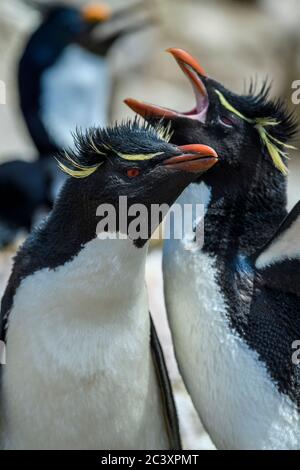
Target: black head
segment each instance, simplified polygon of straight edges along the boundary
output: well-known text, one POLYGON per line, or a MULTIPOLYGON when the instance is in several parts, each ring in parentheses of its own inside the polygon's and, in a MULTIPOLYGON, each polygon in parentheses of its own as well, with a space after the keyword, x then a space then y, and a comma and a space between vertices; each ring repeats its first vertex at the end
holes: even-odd
POLYGON ((170 123, 173 134, 172 141, 179 145, 187 144, 195 139, 213 147, 219 155, 219 162, 207 175, 207 179, 219 179, 224 189, 228 186, 231 192, 234 186, 241 187, 243 182, 247 182, 261 168, 261 174, 270 173, 287 174, 286 163, 286 154, 289 148, 287 141, 294 135, 296 128, 294 120, 292 116, 280 101, 273 101, 269 99, 269 87, 265 82, 257 95, 252 85, 247 95, 238 95, 231 92, 219 83, 208 77, 203 69, 194 58, 181 49, 170 49, 169 52, 174 56, 180 67, 189 79, 194 89, 196 100, 196 106, 191 111, 183 113, 129 99, 125 101, 131 108, 151 122, 164 118, 165 122, 170 123))
POLYGON ((38 31, 40 36, 44 34, 48 36, 48 42, 52 38, 55 43, 68 44, 68 43, 80 41, 82 37, 89 33, 94 27, 100 23, 107 21, 110 16, 110 9, 104 4, 87 5, 81 9, 67 5, 61 4, 54 4, 44 7, 42 11, 43 15, 43 22, 38 31))
POLYGON ((187 185, 197 178, 217 162, 217 153, 209 147, 197 144, 179 147, 169 143, 170 136, 168 131, 159 124, 155 128, 146 123, 141 125, 136 121, 123 123, 125 124, 102 130, 98 129, 91 129, 86 134, 78 133, 75 138, 76 146, 76 151, 65 152, 58 158, 60 167, 72 177, 65 186, 60 199, 63 203, 64 197, 80 199, 80 203, 91 218, 95 217, 97 207, 103 203, 110 203, 118 210, 121 195, 126 197, 128 208, 135 204, 142 204, 149 210, 152 204, 172 204, 187 185))

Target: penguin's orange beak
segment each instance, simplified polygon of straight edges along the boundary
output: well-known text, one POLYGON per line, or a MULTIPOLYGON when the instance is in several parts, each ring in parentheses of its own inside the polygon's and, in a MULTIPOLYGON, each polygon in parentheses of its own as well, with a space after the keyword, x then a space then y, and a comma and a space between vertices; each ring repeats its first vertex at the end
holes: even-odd
POLYGON ((204 82, 207 76, 204 70, 194 57, 184 50, 176 48, 170 48, 166 50, 172 55, 183 72, 189 80, 193 88, 195 96, 196 103, 193 109, 187 112, 181 112, 171 109, 147 103, 130 98, 125 99, 124 101, 132 110, 146 119, 152 119, 150 118, 160 119, 164 118, 169 119, 180 117, 197 120, 204 123, 206 119, 209 103, 208 94, 204 82))
POLYGON ((178 146, 178 149, 183 152, 182 155, 172 157, 164 161, 164 165, 169 168, 176 169, 188 172, 197 173, 206 171, 216 164, 218 160, 218 156, 214 149, 208 146, 199 144, 192 144, 190 145, 178 146))
POLYGON ((98 23, 106 21, 111 17, 111 10, 109 6, 105 4, 90 4, 83 7, 82 12, 83 17, 86 22, 91 23, 98 23))

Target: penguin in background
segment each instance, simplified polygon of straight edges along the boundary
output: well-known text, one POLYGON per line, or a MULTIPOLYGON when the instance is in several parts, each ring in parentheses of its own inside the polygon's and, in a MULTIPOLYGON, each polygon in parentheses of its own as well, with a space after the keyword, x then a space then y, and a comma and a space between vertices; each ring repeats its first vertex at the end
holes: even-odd
POLYGON ((150 215, 153 204, 171 205, 186 186, 217 162, 217 154, 212 148, 198 144, 180 147, 170 144, 167 130, 160 127, 140 126, 136 121, 104 130, 92 129, 85 135, 77 135, 76 150, 63 153, 59 159, 61 168, 69 175, 48 218, 43 225, 31 234, 17 255, 12 274, 2 301, 1 314, 2 339, 6 342, 6 365, 2 367, 0 388, 1 448, 9 449, 180 449, 180 441, 176 412, 169 381, 158 339, 150 319, 145 283, 145 261, 150 237, 160 220, 153 222, 152 215, 144 219, 144 227, 135 237, 129 229, 137 214, 135 207, 142 204, 150 215), (107 226, 106 215, 108 204, 115 209, 116 217, 113 227, 107 226), (120 211, 120 195, 127 198, 128 216, 120 211))
POLYGON ((112 13, 106 4, 89 4, 80 9, 62 3, 40 7, 43 19, 42 23, 30 37, 20 60, 18 70, 18 84, 21 110, 31 137, 41 157, 52 155, 67 146, 73 146, 73 133, 77 128, 86 129, 92 126, 107 126, 108 110, 111 86, 108 56, 110 50, 117 41, 130 32, 138 29, 146 24, 133 24, 129 22, 135 10, 135 5, 112 13), (106 33, 101 35, 101 29, 106 33), (96 31, 99 30, 97 40, 96 31))
POLYGON ((72 131, 76 131, 76 126, 86 128, 99 121, 99 125, 106 125, 106 116, 109 88, 109 79, 107 69, 104 65, 102 58, 97 57, 80 47, 79 42, 83 35, 91 33, 91 28, 95 27, 99 21, 103 21, 107 18, 108 12, 99 7, 96 20, 96 12, 92 15, 90 8, 94 10, 94 6, 87 7, 82 11, 74 7, 59 4, 49 6, 42 10, 43 16, 42 23, 30 37, 20 60, 18 70, 18 82, 20 106, 27 128, 41 158, 57 153, 66 146, 72 144, 72 131))
POLYGON ((18 68, 18 83, 20 106, 27 128, 38 152, 38 160, 33 162, 10 161, 0 166, 0 191, 5 196, 0 207, 0 248, 6 246, 12 242, 20 230, 30 230, 41 211, 46 212, 50 210, 65 178, 57 168, 52 156, 67 146, 73 145, 72 133, 78 128, 86 129, 94 125, 101 126, 107 125, 111 83, 107 56, 111 48, 117 41, 131 32, 149 24, 148 20, 133 25, 131 19, 136 5, 113 13, 105 4, 89 4, 80 9, 61 3, 44 6, 30 0, 29 4, 40 10, 43 21, 30 37, 20 60, 18 68), (94 39, 94 33, 105 26, 107 32, 94 39))
POLYGON ((169 49, 192 84, 196 98, 195 108, 188 112, 179 112, 130 99, 126 100, 130 107, 153 123, 162 118, 171 125, 173 143, 184 145, 197 140, 214 147, 219 155, 219 163, 200 180, 190 185, 181 195, 176 203, 183 204, 198 202, 204 204, 204 221, 195 221, 195 234, 204 223, 204 244, 200 247, 195 240, 193 248, 187 251, 184 240, 170 240, 165 242, 163 263, 166 306, 177 359, 182 376, 201 419, 216 446, 222 449, 300 449, 300 367, 293 357, 295 345, 300 338, 299 255, 300 205, 287 215, 287 177, 286 157, 291 146, 289 142, 296 132, 296 125, 293 117, 279 100, 271 100, 266 82, 257 93, 252 85, 247 95, 235 94, 207 75, 196 59, 182 49, 169 49))

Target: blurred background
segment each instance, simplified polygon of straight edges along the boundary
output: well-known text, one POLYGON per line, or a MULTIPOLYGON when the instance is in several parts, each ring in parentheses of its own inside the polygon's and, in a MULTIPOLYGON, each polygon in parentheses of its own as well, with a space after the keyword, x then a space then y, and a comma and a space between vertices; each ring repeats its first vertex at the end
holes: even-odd
MULTIPOLYGON (((133 24, 145 21, 144 26, 117 40, 109 50, 107 56, 111 73, 111 94, 108 111, 108 123, 134 114, 123 103, 123 98, 132 97, 174 108, 185 110, 193 107, 194 99, 192 91, 172 58, 164 52, 167 47, 182 47, 197 57, 207 73, 236 92, 243 92, 253 77, 259 81, 267 77, 273 80, 273 95, 284 98, 300 118, 300 106, 294 106, 291 100, 293 81, 300 80, 300 2, 296 0, 195 0, 145 0, 137 5, 133 24)), ((0 163, 17 158, 27 160, 33 159, 36 153, 19 108, 17 80, 18 63, 28 38, 41 22, 41 6, 59 2, 43 1, 0 0, 0 80, 6 84, 6 104, 0 104, 0 163)), ((147 265, 147 280, 149 288, 151 308, 165 352, 174 385, 185 449, 212 449, 213 445, 199 422, 177 371, 166 321, 162 295, 161 248, 159 244, 151 247, 147 265)), ((290 164, 289 187, 289 207, 300 199, 300 159, 295 151, 290 164)), ((15 245, 0 253, 0 289, 1 295, 11 268, 11 259, 16 249, 15 245)), ((125 0, 106 0, 114 12, 135 3, 125 0)), ((82 5, 86 1, 65 0, 63 4, 82 5)), ((101 34, 95 27, 94 35, 101 34)))

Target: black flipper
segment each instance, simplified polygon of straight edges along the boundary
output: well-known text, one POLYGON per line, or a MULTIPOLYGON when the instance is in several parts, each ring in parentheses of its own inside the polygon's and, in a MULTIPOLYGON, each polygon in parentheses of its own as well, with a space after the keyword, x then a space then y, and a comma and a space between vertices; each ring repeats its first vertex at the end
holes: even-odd
POLYGON ((165 418, 170 445, 170 450, 181 450, 182 448, 179 427, 178 418, 174 399, 169 377, 168 374, 162 349, 155 328, 153 321, 150 313, 151 333, 151 346, 153 359, 157 376, 162 399, 165 418))
POLYGON ((300 200, 285 219, 270 241, 253 257, 253 261, 258 274, 259 274, 264 285, 268 287, 276 289, 282 292, 291 293, 300 297, 300 200))

